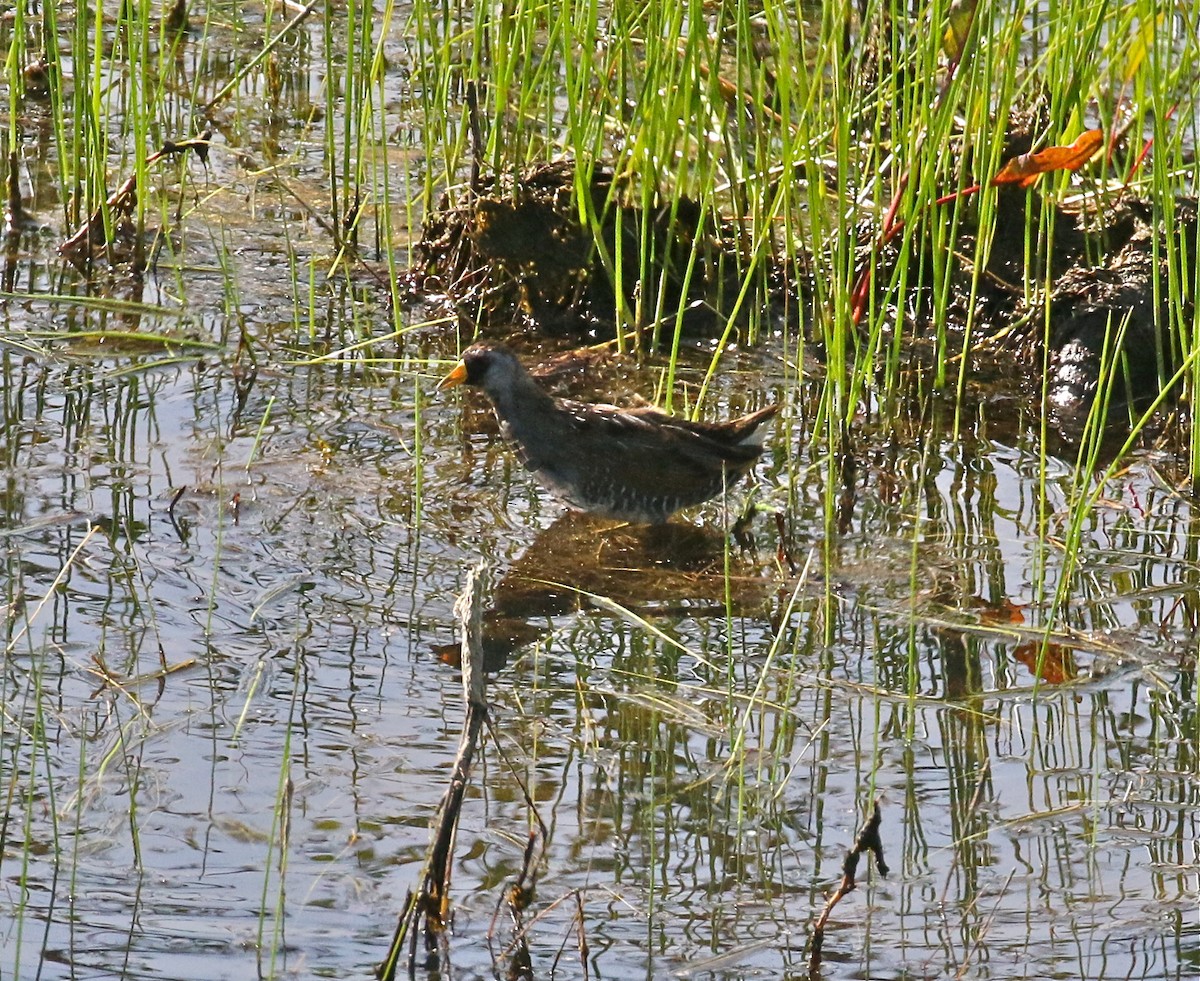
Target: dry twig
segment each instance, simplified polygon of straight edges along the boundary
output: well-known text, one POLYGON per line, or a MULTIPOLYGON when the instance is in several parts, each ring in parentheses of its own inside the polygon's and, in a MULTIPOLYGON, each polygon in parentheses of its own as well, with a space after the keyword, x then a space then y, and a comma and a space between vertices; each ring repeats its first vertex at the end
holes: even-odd
POLYGON ((889 870, 884 858, 879 829, 882 813, 877 799, 871 815, 864 824, 843 863, 843 875, 838 887, 826 903, 814 927, 809 960, 810 977, 815 977, 820 967, 824 928, 834 908, 843 897, 856 888, 856 873, 859 855, 868 850, 874 854, 877 869, 881 875, 886 877, 889 870))
POLYGON ((465 587, 456 604, 462 636, 462 665, 466 718, 450 784, 441 802, 433 839, 422 874, 419 891, 408 893, 388 954, 376 970, 376 977, 382 981, 393 981, 401 952, 407 944, 409 952, 409 974, 414 972, 418 935, 424 935, 427 958, 433 961, 445 942, 449 910, 449 890, 455 837, 463 799, 478 738, 487 716, 481 635, 482 597, 485 567, 482 563, 469 571, 465 587))

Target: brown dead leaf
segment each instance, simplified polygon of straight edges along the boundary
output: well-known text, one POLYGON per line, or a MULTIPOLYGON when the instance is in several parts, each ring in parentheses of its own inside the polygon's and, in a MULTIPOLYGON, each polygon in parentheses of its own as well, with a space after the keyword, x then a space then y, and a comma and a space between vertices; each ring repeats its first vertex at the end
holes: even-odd
POLYGON ((1045 684, 1054 685, 1062 684, 1073 679, 1077 672, 1072 649, 1053 643, 1047 644, 1044 655, 1041 659, 1040 672, 1038 663, 1041 644, 1036 641, 1017 646, 1013 652, 1014 658, 1045 684))
POLYGON ((1019 155, 1009 160, 991 181, 991 185, 1015 184, 1022 188, 1029 187, 1044 173, 1060 170, 1076 171, 1091 158, 1103 143, 1103 131, 1099 129, 1090 129, 1081 134, 1072 145, 1050 147, 1043 150, 1019 155))

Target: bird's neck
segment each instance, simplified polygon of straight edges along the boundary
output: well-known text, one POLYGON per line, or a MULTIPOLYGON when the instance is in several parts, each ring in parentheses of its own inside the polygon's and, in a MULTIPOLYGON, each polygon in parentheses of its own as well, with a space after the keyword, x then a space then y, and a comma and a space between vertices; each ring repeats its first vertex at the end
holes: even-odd
POLYGON ((518 404, 522 411, 537 410, 546 407, 552 407, 554 400, 540 388, 533 378, 526 375, 515 379, 513 384, 495 392, 487 392, 498 414, 503 418, 510 417, 518 404))

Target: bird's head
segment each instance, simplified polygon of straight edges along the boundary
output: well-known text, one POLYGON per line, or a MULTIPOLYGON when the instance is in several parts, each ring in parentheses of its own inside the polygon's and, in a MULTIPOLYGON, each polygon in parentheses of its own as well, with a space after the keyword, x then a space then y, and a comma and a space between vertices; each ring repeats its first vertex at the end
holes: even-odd
POLYGON ((438 390, 464 385, 481 388, 490 395, 509 389, 526 373, 514 354, 508 349, 500 345, 480 342, 472 345, 465 350, 455 368, 439 382, 438 390))

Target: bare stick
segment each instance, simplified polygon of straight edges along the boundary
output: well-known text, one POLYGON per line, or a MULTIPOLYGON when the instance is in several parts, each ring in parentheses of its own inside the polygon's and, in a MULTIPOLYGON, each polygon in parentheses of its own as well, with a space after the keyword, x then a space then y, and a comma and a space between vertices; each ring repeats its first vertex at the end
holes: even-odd
MULTIPOLYGON (((135 174, 127 178, 120 187, 109 195, 104 204, 96 208, 83 225, 58 247, 58 252, 69 259, 79 256, 93 247, 103 243, 105 238, 104 214, 130 214, 136 203, 137 178, 135 174)), ((166 139, 161 148, 146 159, 146 168, 165 157, 182 154, 189 150, 193 151, 205 162, 207 158, 211 130, 205 130, 200 136, 177 142, 166 139)))
POLYGON ((877 870, 886 877, 889 870, 883 857, 882 843, 879 834, 881 811, 877 798, 871 815, 863 825, 854 844, 847 854, 843 864, 843 876, 837 889, 827 902, 814 927, 809 962, 810 977, 815 977, 820 967, 824 928, 834 908, 843 897, 856 888, 856 873, 859 855, 867 851, 874 853, 877 870))
POLYGON ((388 954, 376 970, 376 977, 382 981, 393 981, 397 964, 407 939, 409 950, 409 974, 413 974, 418 936, 417 929, 422 924, 426 950, 431 959, 444 945, 449 914, 449 893, 454 845, 461 807, 479 734, 487 718, 487 707, 484 697, 485 682, 481 636, 482 598, 486 566, 481 563, 468 572, 466 585, 455 606, 460 622, 462 641, 462 665, 466 719, 450 783, 440 805, 434 836, 422 873, 419 890, 407 895, 388 954))

